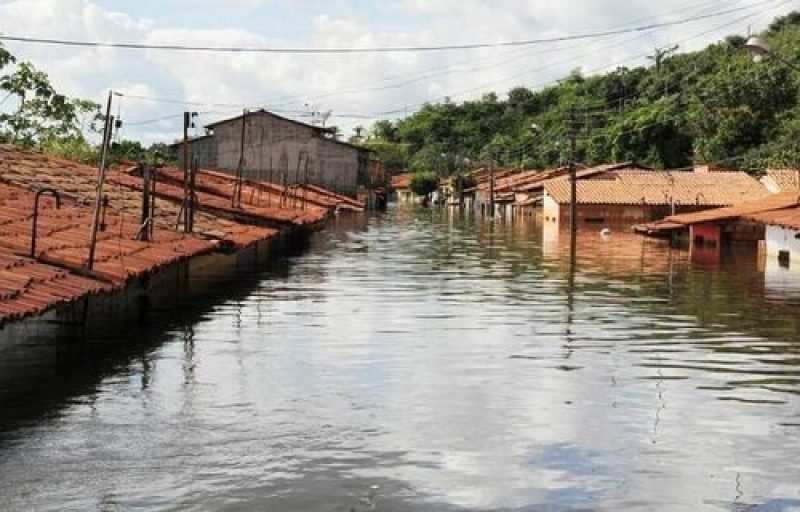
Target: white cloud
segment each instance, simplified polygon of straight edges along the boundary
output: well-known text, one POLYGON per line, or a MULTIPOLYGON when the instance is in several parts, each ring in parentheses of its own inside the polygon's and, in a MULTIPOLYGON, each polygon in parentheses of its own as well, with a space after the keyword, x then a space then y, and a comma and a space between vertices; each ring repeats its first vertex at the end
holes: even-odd
MULTIPOLYGON (((755 16, 685 42, 681 48, 694 49, 733 32, 743 32, 748 24, 758 28, 791 7, 787 5, 775 10, 758 9, 645 33, 542 46, 450 52, 326 55, 189 53, 73 48, 9 44, 10 49, 48 72, 57 86, 69 94, 102 100, 107 89, 136 86, 150 95, 199 102, 264 106, 291 111, 303 110, 305 102, 334 110, 333 122, 347 129, 370 121, 336 116, 412 110, 422 102, 450 96, 457 102, 494 90, 501 94, 516 85, 537 86, 556 80, 578 66, 589 72, 644 63, 640 56, 657 46, 689 38, 751 13, 755 16)), ((566 2, 470 1, 442 0, 435 2, 412 0, 374 4, 366 15, 348 0, 326 3, 236 0, 234 7, 260 16, 279 4, 293 16, 306 15, 307 25, 293 41, 263 35, 276 32, 231 25, 208 29, 178 27, 144 17, 105 9, 93 0, 19 0, 0 5, 0 30, 15 34, 89 40, 224 46, 333 47, 407 46, 516 40, 564 35, 630 24, 638 25, 721 9, 717 4, 671 0, 655 3, 642 0, 609 1, 573 0, 566 2)), ((140 121, 181 112, 181 105, 125 100, 123 116, 140 121)), ((177 132, 177 120, 131 127, 127 135, 150 141, 173 127, 177 132)), ((200 105, 193 110, 212 111, 206 117, 231 115, 238 109, 200 105)), ((216 0, 207 0, 209 26, 215 26, 216 0)), ((163 8, 180 9, 182 0, 171 0, 163 8)), ((722 6, 728 8, 748 4, 742 0, 722 6)))

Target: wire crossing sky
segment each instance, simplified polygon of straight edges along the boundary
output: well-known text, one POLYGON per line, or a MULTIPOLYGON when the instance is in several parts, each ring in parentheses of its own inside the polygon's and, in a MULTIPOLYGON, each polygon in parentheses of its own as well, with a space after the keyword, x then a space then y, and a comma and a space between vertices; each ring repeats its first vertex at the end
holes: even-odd
MULTIPOLYGON (((120 93, 119 110, 127 125, 124 136, 144 142, 170 141, 179 136, 183 109, 201 111, 201 124, 240 114, 243 108, 264 108, 307 122, 312 111, 333 112, 329 121, 348 136, 357 125, 369 127, 376 119, 404 117, 429 102, 473 100, 493 91, 501 98, 513 87, 541 88, 564 78, 577 69, 586 74, 608 72, 620 66, 648 65, 655 48, 680 44, 680 52, 698 50, 729 35, 763 30, 776 17, 797 8, 800 0, 663 0, 657 3, 638 0, 570 0, 566 2, 476 1, 454 0, 425 1, 315 0, 162 0, 157 3, 120 0, 5 0, 0 3, 0 40, 19 60, 28 60, 48 74, 60 93, 102 102, 110 89, 120 93)), ((7 101, 0 109, 14 108, 7 101)))
POLYGON ((679 25, 717 17, 774 2, 774 0, 765 0, 751 5, 723 10, 701 15, 691 16, 676 20, 655 23, 629 28, 621 28, 564 36, 489 43, 476 43, 422 46, 324 48, 285 48, 205 46, 196 46, 176 44, 164 44, 122 43, 68 40, 8 35, 0 35, 0 40, 38 44, 83 47, 177 51, 236 53, 276 53, 299 54, 335 54, 417 52, 468 50, 491 48, 526 46, 541 44, 602 38, 608 36, 632 33, 679 25))

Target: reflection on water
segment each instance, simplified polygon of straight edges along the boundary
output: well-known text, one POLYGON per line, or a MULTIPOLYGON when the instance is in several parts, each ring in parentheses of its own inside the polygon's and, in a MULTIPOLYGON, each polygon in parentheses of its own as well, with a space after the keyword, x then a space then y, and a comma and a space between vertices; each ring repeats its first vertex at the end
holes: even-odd
POLYGON ((220 287, 220 298, 185 303, 179 314, 167 311, 112 343, 39 347, 26 357, 6 359, 0 395, 0 490, 7 510, 122 509, 241 510, 798 510, 800 502, 800 356, 800 280, 769 265, 761 273, 757 253, 742 252, 714 267, 690 262, 686 253, 618 231, 605 238, 594 232, 579 233, 576 262, 569 264, 568 235, 543 231, 532 218, 518 223, 490 222, 398 207, 383 216, 318 235, 308 252, 220 287))

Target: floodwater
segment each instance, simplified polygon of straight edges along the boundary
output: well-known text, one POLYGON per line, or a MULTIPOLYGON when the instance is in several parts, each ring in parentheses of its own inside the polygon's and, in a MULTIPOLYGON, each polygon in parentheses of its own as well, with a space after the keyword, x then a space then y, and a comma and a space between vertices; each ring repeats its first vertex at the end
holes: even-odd
POLYGON ((722 263, 691 263, 687 253, 617 232, 605 240, 595 231, 580 233, 577 259, 571 265, 564 239, 532 221, 487 223, 394 206, 384 215, 342 224, 316 236, 307 250, 265 268, 229 279, 214 299, 186 300, 177 312, 154 311, 150 320, 108 340, 97 337, 84 344, 54 340, 0 362, 0 508, 4 510, 308 510, 312 511, 501 510, 671 510, 800 511, 800 275, 775 266, 752 251, 722 256, 722 263))

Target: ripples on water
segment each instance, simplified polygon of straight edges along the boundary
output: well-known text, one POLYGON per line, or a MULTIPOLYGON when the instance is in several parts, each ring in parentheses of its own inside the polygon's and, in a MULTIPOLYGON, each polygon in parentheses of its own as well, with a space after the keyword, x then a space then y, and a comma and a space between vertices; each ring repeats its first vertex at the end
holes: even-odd
POLYGON ((582 233, 574 272, 563 240, 532 222, 485 224, 428 211, 397 208, 363 223, 340 220, 340 227, 319 235, 305 253, 220 287, 220 299, 186 304, 183 311, 155 313, 152 325, 135 327, 126 339, 69 350, 66 360, 40 348, 32 356, 14 359, 19 377, 2 381, 0 423, 0 508, 11 510, 164 509, 199 510, 800 510, 800 343, 797 335, 800 276, 774 268, 748 253, 718 267, 692 265, 685 252, 616 232, 605 242, 594 232, 582 233))

